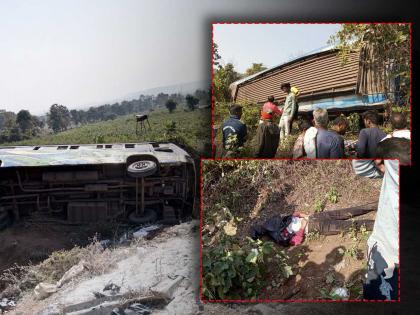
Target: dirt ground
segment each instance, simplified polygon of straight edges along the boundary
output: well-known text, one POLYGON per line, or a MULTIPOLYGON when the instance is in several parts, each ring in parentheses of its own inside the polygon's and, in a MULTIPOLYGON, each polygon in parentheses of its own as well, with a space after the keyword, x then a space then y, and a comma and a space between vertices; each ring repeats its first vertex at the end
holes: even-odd
MULTIPOLYGON (((268 218, 274 215, 288 215, 297 210, 308 214, 314 213, 315 205, 318 201, 323 204, 324 211, 362 205, 378 201, 381 183, 381 179, 372 180, 355 176, 351 166, 351 161, 324 161, 305 161, 275 161, 263 163, 278 163, 271 168, 280 169, 279 173, 268 181, 264 181, 256 187, 250 187, 248 192, 240 192, 238 200, 230 204, 230 211, 241 218, 235 237, 239 243, 244 242, 245 238, 250 235, 252 225, 263 222, 268 218), (338 191, 338 199, 336 203, 331 202, 324 196, 332 186, 338 191)), ((324 236, 314 235, 306 238, 302 245, 286 248, 286 252, 289 257, 288 263, 292 268, 294 274, 285 281, 282 277, 281 272, 273 267, 269 267, 270 271, 267 279, 267 285, 260 297, 272 300, 301 300, 328 299, 327 294, 335 287, 346 287, 349 291, 351 300, 360 298, 362 278, 366 265, 366 240, 369 233, 354 235, 347 232, 338 235, 324 236)), ((214 184, 207 191, 203 191, 203 216, 214 211, 212 205, 222 202, 226 202, 227 195, 223 195, 223 189, 214 184)), ((358 218, 369 219, 374 219, 376 212, 371 212, 358 218)), ((230 197, 236 193, 229 191, 230 197)))
POLYGON ((77 245, 82 246, 89 244, 93 237, 97 234, 101 239, 108 238, 112 238, 113 234, 112 230, 117 231, 114 225, 98 225, 100 224, 80 226, 67 225, 50 222, 43 216, 38 217, 34 216, 31 220, 25 219, 20 222, 16 223, 0 232, 0 273, 14 265, 25 265, 38 263, 49 257, 52 252, 64 249, 70 249, 77 245))

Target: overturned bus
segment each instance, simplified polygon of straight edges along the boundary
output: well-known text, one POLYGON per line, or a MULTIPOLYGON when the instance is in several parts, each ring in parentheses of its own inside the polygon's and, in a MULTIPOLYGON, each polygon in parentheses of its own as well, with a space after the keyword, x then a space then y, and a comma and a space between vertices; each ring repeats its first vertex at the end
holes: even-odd
POLYGON ((111 220, 126 220, 136 224, 142 224, 159 220, 168 221, 179 221, 191 216, 193 208, 196 180, 194 161, 186 151, 173 143, 141 143, 74 145, 18 146, 12 147, 0 147, 0 230, 13 221, 17 221, 34 213, 44 214, 57 220, 77 224, 111 220))
POLYGON ((385 79, 384 71, 380 71, 374 62, 373 51, 370 47, 366 46, 358 51, 350 51, 347 62, 343 63, 337 54, 337 50, 332 47, 327 47, 302 56, 234 82, 230 86, 231 95, 234 102, 254 103, 260 105, 267 101, 268 96, 272 95, 279 104, 284 103, 286 95, 280 88, 280 84, 288 82, 299 89, 299 115, 307 116, 316 108, 325 108, 332 114, 364 111, 370 109, 376 109, 380 112, 389 101, 398 104, 403 98, 399 90, 399 78, 385 79))

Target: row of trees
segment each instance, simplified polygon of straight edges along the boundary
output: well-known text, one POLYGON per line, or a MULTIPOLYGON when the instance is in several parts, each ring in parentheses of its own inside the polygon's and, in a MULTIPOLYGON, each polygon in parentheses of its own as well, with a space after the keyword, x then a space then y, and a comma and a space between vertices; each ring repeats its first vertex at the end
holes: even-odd
POLYGON ((45 124, 43 120, 36 116, 30 114, 29 110, 21 110, 16 114, 13 112, 2 110, 0 110, 0 143, 13 141, 17 141, 30 138, 39 135, 45 124))
POLYGON ((114 119, 118 116, 147 111, 152 110, 157 107, 167 107, 170 112, 176 109, 177 105, 184 103, 189 110, 195 110, 199 104, 206 105, 210 104, 210 95, 209 91, 197 89, 193 94, 185 96, 179 93, 168 94, 164 93, 160 93, 156 96, 148 95, 140 95, 138 99, 111 104, 107 104, 95 107, 91 107, 86 110, 81 109, 79 110, 75 109, 69 110, 66 106, 58 104, 53 104, 45 117, 38 117, 32 114, 27 110, 21 110, 16 114, 10 111, 0 110, 0 143, 12 142, 31 138, 49 130, 51 130, 55 133, 67 130, 68 128, 94 122, 110 120, 114 119))
MULTIPOLYGON (((187 108, 189 109, 187 110, 193 111, 198 107, 196 106, 200 103, 200 99, 190 94, 188 94, 185 98, 187 108)), ((166 101, 165 105, 169 112, 172 113, 176 108, 179 102, 172 98, 171 98, 166 101)), ((208 99, 209 101, 210 93, 207 94, 208 99)), ((202 97, 206 97, 207 96, 203 94, 202 97)), ((209 103, 210 102, 206 103, 209 104, 209 103)))

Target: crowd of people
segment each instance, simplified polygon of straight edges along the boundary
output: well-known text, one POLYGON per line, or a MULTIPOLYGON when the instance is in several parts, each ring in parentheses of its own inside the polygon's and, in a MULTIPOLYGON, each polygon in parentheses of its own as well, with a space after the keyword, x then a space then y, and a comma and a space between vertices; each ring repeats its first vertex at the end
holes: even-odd
MULTIPOLYGON (((368 110, 362 114, 364 128, 360 130, 357 141, 346 143, 343 137, 347 131, 349 124, 344 115, 340 115, 330 122, 328 110, 321 108, 315 108, 312 121, 303 119, 298 121, 299 135, 293 146, 293 158, 346 158, 346 152, 354 152, 357 158, 378 158, 378 145, 386 139, 399 137, 401 150, 409 153, 411 136, 405 114, 400 112, 393 112, 390 116, 390 121, 393 131, 388 135, 378 127, 380 116, 376 110, 368 110)), ((295 87, 291 87, 290 83, 282 83, 281 88, 287 95, 282 108, 274 104, 274 96, 269 96, 267 101, 262 107, 260 119, 253 145, 252 157, 261 158, 272 158, 276 156, 279 145, 289 137, 292 130, 293 122, 297 119, 298 109, 298 100, 299 90, 295 87), (279 125, 275 122, 280 116, 279 125)), ((223 157, 236 157, 237 149, 243 146, 248 139, 247 126, 241 121, 242 107, 235 104, 230 107, 230 117, 222 125, 223 141, 223 157)))

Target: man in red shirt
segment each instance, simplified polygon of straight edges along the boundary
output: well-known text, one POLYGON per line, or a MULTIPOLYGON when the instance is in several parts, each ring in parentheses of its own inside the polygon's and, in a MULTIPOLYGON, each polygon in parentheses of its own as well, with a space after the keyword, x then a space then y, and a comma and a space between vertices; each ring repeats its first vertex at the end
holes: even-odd
POLYGON ((261 113, 261 120, 267 119, 271 119, 275 117, 276 116, 281 116, 283 111, 277 107, 274 103, 274 96, 269 96, 268 98, 268 102, 266 102, 263 106, 261 113))

